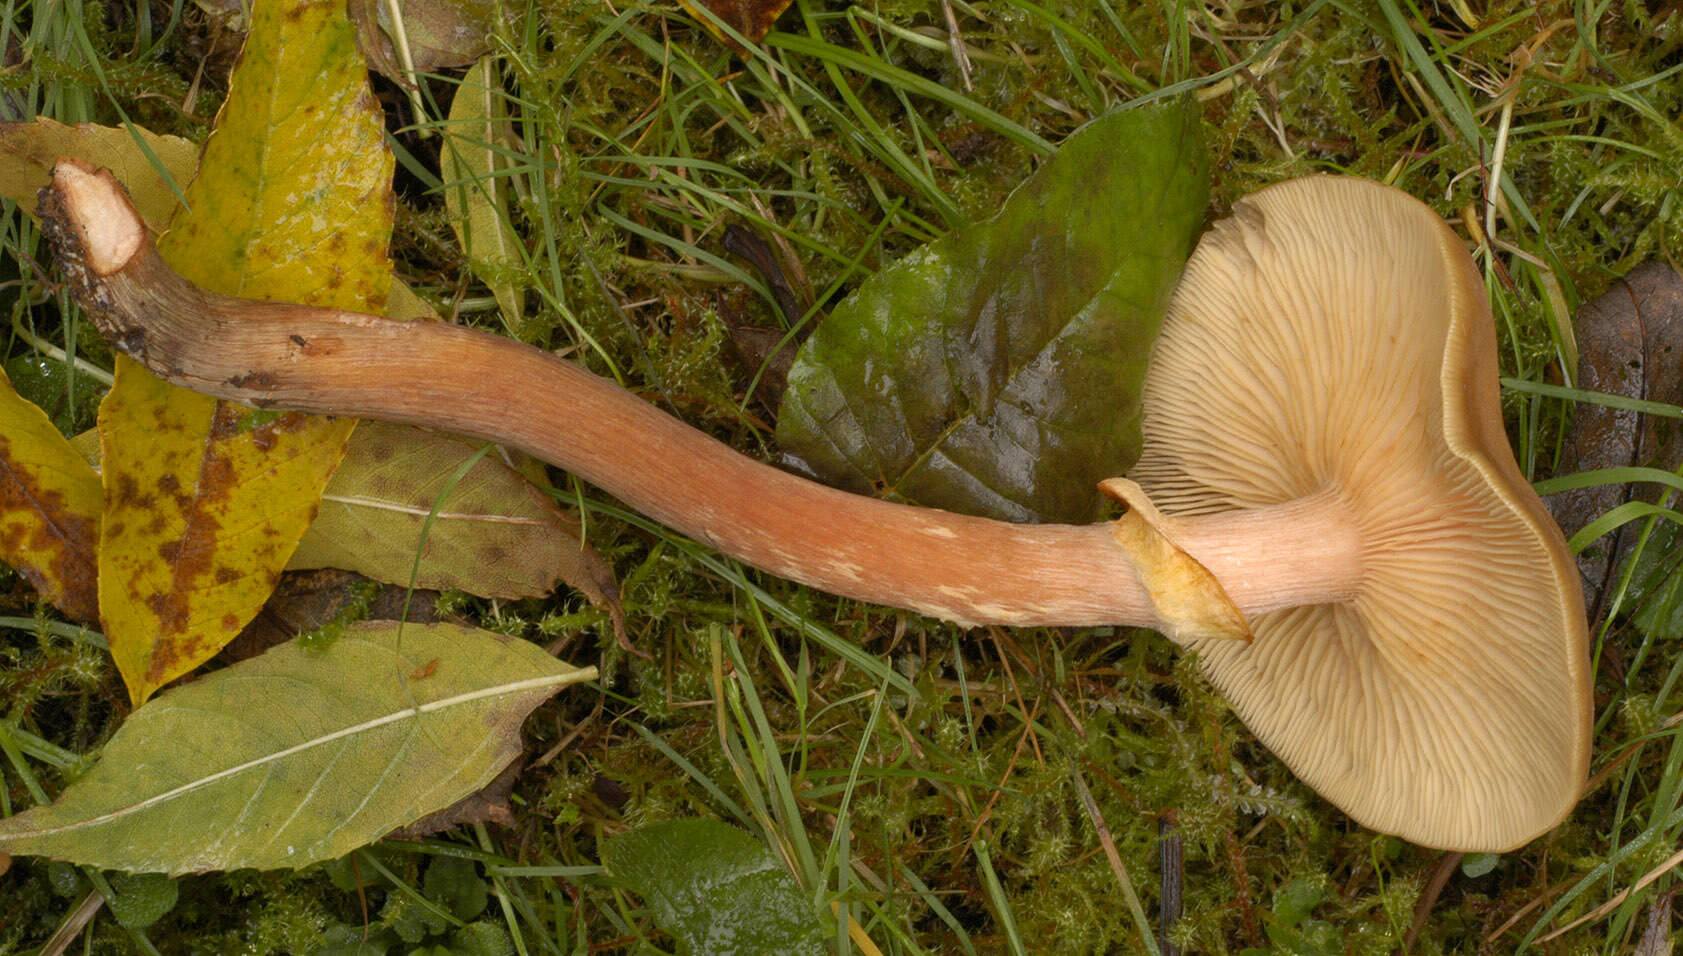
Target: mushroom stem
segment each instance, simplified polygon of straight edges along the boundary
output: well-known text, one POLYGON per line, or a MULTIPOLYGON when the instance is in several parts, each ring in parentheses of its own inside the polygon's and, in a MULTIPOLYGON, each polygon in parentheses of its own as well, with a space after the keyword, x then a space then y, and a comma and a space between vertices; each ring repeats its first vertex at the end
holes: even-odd
MULTIPOLYGON (((903 505, 841 492, 750 459, 662 412, 612 383, 545 352, 471 329, 215 295, 189 283, 163 263, 122 189, 109 174, 61 160, 42 196, 42 223, 83 306, 114 347, 174 384, 248 405, 416 424, 508 444, 611 492, 635 510, 752 566, 838 595, 912 610, 965 624, 1158 626, 1158 617, 1129 558, 1104 523, 1086 526, 1016 524, 903 505)), ((1362 576, 1358 532, 1336 494, 1330 491, 1267 509, 1173 518, 1173 543, 1204 565, 1245 615, 1295 605, 1339 602, 1357 596, 1362 576)))

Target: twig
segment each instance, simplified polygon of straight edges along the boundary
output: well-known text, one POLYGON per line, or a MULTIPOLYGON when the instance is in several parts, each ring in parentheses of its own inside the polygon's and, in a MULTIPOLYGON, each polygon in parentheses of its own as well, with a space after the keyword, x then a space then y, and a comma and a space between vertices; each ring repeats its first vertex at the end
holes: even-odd
POLYGON ((1099 837, 1102 848, 1121 889, 1126 903, 1135 922, 1141 937, 1155 956, 1161 956, 1156 936, 1152 932, 1142 906, 1101 812, 1090 790, 1083 780, 1079 766, 1072 767, 1071 778, 1085 810, 1099 837))
POLYGON ((1414 910, 1412 923, 1398 952, 1399 956, 1405 956, 1411 951, 1442 891, 1465 855, 1460 852, 1449 852, 1443 856, 1422 892, 1414 910))
POLYGON ((40 951, 40 956, 62 956, 104 905, 106 899, 97 891, 90 891, 64 919, 40 951))
POLYGON ((1176 831, 1176 812, 1171 810, 1161 815, 1158 822, 1160 870, 1159 933, 1160 948, 1163 956, 1179 956, 1178 946, 1170 940, 1171 931, 1182 914, 1183 904, 1183 879, 1184 861, 1182 839, 1176 831))

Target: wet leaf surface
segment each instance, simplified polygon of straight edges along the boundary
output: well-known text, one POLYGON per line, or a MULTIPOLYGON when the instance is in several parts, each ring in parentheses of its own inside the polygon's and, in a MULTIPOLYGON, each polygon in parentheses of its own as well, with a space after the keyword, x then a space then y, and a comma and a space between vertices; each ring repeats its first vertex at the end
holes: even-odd
POLYGON ((1074 134, 989 222, 958 229, 881 271, 832 312, 804 345, 791 373, 777 430, 782 447, 824 479, 856 492, 1015 521, 1089 521, 1100 514, 1099 480, 1123 473, 1139 451, 1139 386, 1167 301, 1206 212, 1208 166, 1200 141, 1197 109, 1185 102, 1112 114, 1074 134))
MULTIPOLYGON (((1586 390, 1683 406, 1683 376, 1678 375, 1683 358, 1683 276, 1664 263, 1650 262, 1633 270, 1607 292, 1581 309, 1574 320, 1580 353, 1577 386, 1586 390)), ((1683 432, 1678 421, 1589 403, 1577 404, 1558 473, 1562 474, 1629 466, 1649 466, 1672 470, 1683 460, 1683 432)), ((1657 499, 1658 487, 1613 483, 1566 491, 1549 496, 1546 502, 1568 536, 1626 501, 1657 499)), ((1588 602, 1593 609, 1638 531, 1638 525, 1627 525, 1591 543, 1577 558, 1588 602)))
MULTIPOLYGON (((122 359, 100 419, 105 511, 100 560, 100 602, 113 655, 135 702, 211 657, 256 614, 309 522, 353 423, 301 416, 258 414, 165 385, 136 364, 122 359)), ((158 245, 165 259, 192 281, 221 293, 370 311, 382 308, 392 270, 385 249, 392 222, 391 155, 385 150, 381 112, 368 91, 364 66, 341 8, 331 2, 293 2, 259 5, 224 108, 188 194, 190 212, 178 217, 158 245)))
POLYGON ((601 855, 609 876, 640 896, 653 912, 656 923, 679 942, 679 952, 695 954, 816 954, 824 952, 820 927, 810 903, 779 860, 755 838, 737 828, 715 820, 687 819, 652 824, 606 840, 601 855))
POLYGON ((97 556, 101 494, 98 476, 40 409, 18 396, 0 373, 0 558, 24 576, 44 597, 72 619, 89 623, 98 621, 97 556))
POLYGON ((103 750, 99 762, 51 804, 0 821, 0 851, 39 855, 116 870, 175 874, 210 870, 294 868, 338 857, 482 789, 519 754, 519 727, 533 708, 568 684, 594 679, 594 668, 570 668, 528 642, 452 625, 403 625, 384 622, 358 626, 322 647, 287 644, 161 695, 133 713, 103 750))

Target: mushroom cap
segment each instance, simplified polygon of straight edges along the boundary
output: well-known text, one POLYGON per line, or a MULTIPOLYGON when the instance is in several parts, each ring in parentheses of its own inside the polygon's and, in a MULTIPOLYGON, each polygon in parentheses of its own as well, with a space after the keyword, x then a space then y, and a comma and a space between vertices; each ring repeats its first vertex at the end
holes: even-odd
POLYGON ((1589 759, 1591 700, 1586 621, 1577 576, 1561 533, 1514 462, 1501 418, 1494 323, 1476 266, 1455 233, 1428 207, 1396 189, 1354 178, 1316 177, 1281 183, 1243 200, 1199 244, 1177 289, 1145 382, 1143 458, 1131 472, 1165 514, 1207 514, 1329 495, 1360 535, 1361 587, 1352 601, 1266 612, 1252 619, 1254 642, 1195 641, 1200 665, 1250 729, 1302 779, 1361 824, 1426 846, 1467 851, 1510 850, 1558 824, 1583 792, 1589 759))

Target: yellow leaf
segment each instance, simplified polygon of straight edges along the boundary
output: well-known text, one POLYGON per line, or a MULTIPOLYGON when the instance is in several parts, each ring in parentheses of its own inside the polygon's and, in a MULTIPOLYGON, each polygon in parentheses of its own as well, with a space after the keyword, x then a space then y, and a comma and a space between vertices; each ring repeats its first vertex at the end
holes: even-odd
POLYGON ((389 318, 401 320, 423 319, 436 320, 440 318, 436 310, 400 279, 393 276, 384 313, 389 318))
POLYGON ((18 396, 0 372, 0 557, 31 582, 46 599, 74 620, 97 621, 96 554, 101 498, 99 477, 39 408, 18 396))
POLYGON ((492 56, 480 59, 463 78, 452 101, 440 160, 447 208, 452 226, 475 274, 491 289, 503 314, 506 326, 518 335, 523 319, 525 291, 509 279, 525 267, 518 240, 508 217, 509 180, 500 174, 508 165, 497 145, 507 124, 505 101, 492 56))
MULTIPOLYGON (((33 210, 38 190, 48 182, 51 166, 59 157, 72 156, 95 166, 108 168, 123 182, 148 228, 161 232, 180 205, 168 182, 183 186, 192 181, 200 163, 199 145, 180 137, 155 134, 143 128, 110 127, 84 123, 70 126, 46 118, 30 122, 0 122, 0 196, 33 210), (153 164, 146 149, 161 163, 161 169, 153 164)), ((439 318, 435 309, 393 275, 384 314, 394 319, 439 318)))
MULTIPOLYGON (((122 359, 100 415, 105 506, 99 563, 101 615, 115 660, 136 703, 213 655, 255 615, 312 516, 353 422, 258 413, 164 385, 135 363, 122 359)), ((386 296, 391 265, 385 252, 392 221, 391 156, 384 148, 382 116, 367 87, 364 67, 341 3, 318 0, 259 0, 252 14, 252 28, 197 177, 187 191, 191 212, 179 217, 158 245, 167 262, 192 280, 222 293, 378 312, 386 296)))
POLYGON ((179 137, 158 135, 140 128, 109 127, 90 124, 67 125, 43 118, 30 122, 0 123, 0 196, 33 210, 36 192, 48 182, 51 168, 59 157, 72 156, 109 169, 125 184, 138 211, 149 227, 157 230, 167 223, 179 204, 175 191, 188 182, 198 164, 198 145, 179 137))

